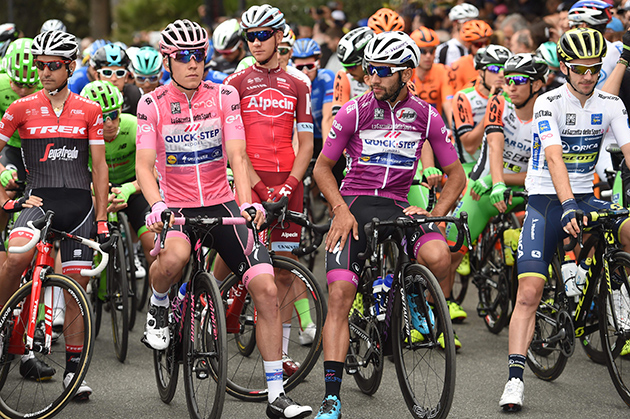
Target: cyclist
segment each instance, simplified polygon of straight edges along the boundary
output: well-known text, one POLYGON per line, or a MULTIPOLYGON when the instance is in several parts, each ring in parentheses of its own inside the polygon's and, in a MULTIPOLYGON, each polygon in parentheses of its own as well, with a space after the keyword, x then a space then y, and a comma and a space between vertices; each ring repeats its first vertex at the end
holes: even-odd
MULTIPOLYGON (((325 397, 318 414, 317 418, 339 418, 341 414, 340 391, 344 363, 349 343, 348 315, 355 296, 360 274, 364 261, 358 259, 357 254, 365 249, 366 239, 362 226, 375 216, 384 219, 426 214, 424 210, 409 205, 406 201, 423 144, 426 140, 430 142, 448 178, 433 212, 434 216, 446 214, 461 192, 465 183, 465 175, 441 118, 433 107, 410 93, 406 86, 419 62, 420 53, 414 41, 405 33, 397 31, 378 34, 366 46, 364 55, 371 91, 345 104, 336 116, 326 142, 314 168, 314 176, 327 200, 332 205, 334 217, 325 243, 327 279, 329 289, 328 312, 323 332, 325 385, 325 397), (331 170, 345 148, 348 156, 348 172, 339 191, 331 170)), ((408 250, 418 262, 428 266, 439 280, 446 278, 450 253, 444 237, 433 223, 427 223, 408 236, 408 250)))
POLYGON ((0 58, 4 57, 6 53, 11 42, 19 38, 21 33, 14 23, 5 23, 0 25, 0 58))
MULTIPOLYGON (((278 46, 278 62, 280 67, 284 70, 304 81, 310 88, 311 85, 311 80, 308 75, 296 68, 291 61, 293 48, 296 38, 294 33, 288 24, 285 23, 282 40, 278 46)), ((245 61, 249 60, 249 64, 248 67, 255 64, 256 60, 252 55, 244 59, 245 61)))
POLYGON ((97 76, 95 69, 89 64, 89 60, 97 50, 111 42, 107 40, 99 39, 91 43, 90 46, 83 51, 82 63, 83 65, 75 69, 68 82, 69 88, 73 93, 79 94, 85 85, 90 82, 96 80, 97 76))
MULTIPOLYGON (((136 169, 137 177, 143 193, 152 208, 146 222, 150 230, 157 233, 161 231, 161 213, 168 208, 181 215, 237 216, 252 207, 245 148, 245 134, 241 120, 238 92, 232 87, 202 81, 208 38, 207 33, 199 24, 186 20, 177 20, 167 26, 161 33, 160 50, 164 57, 164 65, 171 74, 172 83, 144 96, 139 105, 136 169), (240 211, 228 183, 226 168, 229 159, 241 206, 240 211), (159 176, 159 188, 154 173, 156 168, 159 176)), ((247 240, 247 227, 221 226, 214 229, 207 245, 215 247, 231 269, 242 278, 256 305, 258 318, 256 328, 258 346, 265 363, 269 401, 267 412, 275 417, 302 417, 313 410, 296 404, 283 394, 281 350, 282 329, 270 258, 264 247, 248 256, 244 255, 243 243, 247 240)), ((169 345, 168 318, 168 292, 170 287, 178 281, 190 255, 193 232, 184 227, 176 227, 168 233, 164 247, 151 267, 152 293, 145 331, 145 341, 152 349, 163 350, 169 345)), ((263 215, 259 210, 255 221, 261 223, 263 215)))
POLYGON ((368 27, 373 30, 376 35, 382 32, 395 31, 404 31, 405 27, 405 23, 403 19, 399 14, 392 10, 387 8, 381 8, 368 18, 368 27))
POLYGON ((543 90, 545 92, 556 88, 566 83, 566 79, 559 69, 559 61, 557 53, 557 44, 550 41, 540 45, 536 51, 536 53, 542 57, 547 63, 549 67, 549 74, 547 78, 547 83, 543 90))
POLYGON ((216 71, 219 71, 228 75, 234 73, 239 62, 248 55, 241 36, 241 27, 236 19, 229 19, 218 25, 213 34, 212 40, 215 51, 220 55, 217 59, 211 61, 210 68, 216 71))
MULTIPOLYGON (((595 199, 593 192, 593 174, 606 129, 611 128, 620 144, 627 163, 630 159, 630 131, 625 107, 619 98, 596 89, 597 79, 607 47, 601 32, 588 28, 575 28, 564 33, 558 43, 560 68, 567 78, 567 84, 540 96, 534 106, 532 153, 525 182, 529 197, 523 228, 518 247, 518 273, 519 283, 516 304, 510 321, 509 340, 509 378, 499 403, 504 410, 520 410, 523 403, 524 386, 522 378, 528 348, 533 336, 535 318, 550 263, 559 242, 569 235, 576 237, 578 230, 576 211, 580 209, 586 212, 611 207, 611 203, 595 199)), ((622 218, 617 231, 624 246, 630 245, 630 225, 622 218)))
POLYGON ((146 46, 139 49, 131 58, 131 65, 130 67, 134 76, 135 83, 141 90, 143 94, 149 93, 156 89, 160 84, 160 80, 163 73, 162 59, 160 53, 154 48, 150 46, 146 46))
MULTIPOLYGON (((49 209, 56 212, 52 227, 88 238, 94 234, 94 219, 96 214, 98 241, 104 240, 108 234, 106 215, 108 176, 103 137, 102 113, 98 105, 69 91, 67 81, 75 67, 78 45, 74 35, 59 31, 48 31, 36 36, 31 48, 44 90, 15 101, 4 114, 0 130, 0 148, 4 146, 15 130, 19 130, 23 157, 27 172, 28 190, 25 196, 17 200, 9 200, 4 190, 0 188, 0 197, 5 211, 21 210, 9 239, 9 246, 20 246, 26 244, 32 236, 32 232, 26 225, 27 221, 38 219, 49 209), (93 185, 96 202, 93 206, 90 181, 93 185), (91 154, 93 171, 88 171, 88 158, 91 154)), ((89 279, 80 275, 80 269, 91 269, 93 253, 87 247, 71 241, 63 241, 60 245, 62 272, 75 280, 85 289, 89 279)), ((0 269, 0 304, 4 304, 17 289, 21 275, 33 258, 34 250, 23 254, 9 253, 6 261, 0 269)), ((64 328, 67 358, 64 375, 64 386, 72 380, 82 349, 82 325, 66 324, 64 328)), ((32 361, 28 369, 22 364, 22 375, 38 379, 47 378, 54 374, 54 369, 40 362, 32 361)), ((67 299, 66 323, 75 317, 78 307, 71 299, 67 299)), ((75 397, 87 399, 92 391, 83 381, 75 397)))
POLYGON ((470 53, 465 55, 453 62, 450 66, 452 70, 452 81, 453 91, 457 92, 468 86, 470 82, 474 81, 478 75, 477 69, 474 62, 474 58, 480 49, 489 45, 493 30, 487 23, 481 20, 471 20, 463 23, 460 33, 460 37, 467 47, 470 53))
POLYGON ((129 68, 131 62, 124 49, 119 44, 107 44, 96 51, 90 58, 90 64, 96 71, 96 80, 105 80, 109 81, 113 84, 122 92, 124 100, 121 112, 136 115, 138 103, 142 92, 138 86, 127 83, 130 75, 129 68))
POLYGON ((468 54, 468 49, 464 42, 462 42, 461 33, 462 25, 469 20, 477 19, 479 15, 479 10, 475 6, 468 3, 456 4, 448 13, 449 20, 452 22, 451 39, 437 46, 435 58, 435 62, 446 65, 450 65, 461 57, 468 54))

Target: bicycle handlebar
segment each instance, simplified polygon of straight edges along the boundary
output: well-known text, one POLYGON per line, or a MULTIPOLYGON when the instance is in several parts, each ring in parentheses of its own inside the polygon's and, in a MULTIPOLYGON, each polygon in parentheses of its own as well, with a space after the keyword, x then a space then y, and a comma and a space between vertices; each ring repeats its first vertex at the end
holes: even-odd
POLYGON ((572 237, 569 243, 564 246, 564 250, 568 251, 574 248, 578 242, 582 248, 583 246, 583 218, 586 217, 589 222, 594 222, 603 219, 611 219, 630 216, 630 210, 626 209, 613 210, 605 208, 586 213, 581 210, 576 210, 576 218, 579 228, 577 237, 572 237))

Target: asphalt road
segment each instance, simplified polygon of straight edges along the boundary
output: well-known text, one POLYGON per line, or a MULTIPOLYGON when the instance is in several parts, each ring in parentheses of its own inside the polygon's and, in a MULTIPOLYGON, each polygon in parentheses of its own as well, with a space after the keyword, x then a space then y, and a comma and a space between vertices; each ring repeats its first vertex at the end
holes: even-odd
MULTIPOLYGON (((507 358, 508 336, 506 329, 497 336, 489 333, 475 311, 477 300, 476 291, 472 285, 464 305, 470 317, 455 328, 464 346, 457 355, 457 376, 456 391, 450 418, 506 418, 510 416, 534 418, 630 418, 630 411, 615 391, 606 367, 593 363, 578 347, 562 375, 555 382, 544 382, 536 378, 528 368, 525 372, 525 406, 522 412, 510 415, 501 411, 498 402, 507 378, 507 358)), ((181 376, 178 392, 169 405, 162 403, 157 392, 152 363, 152 354, 140 341, 145 314, 140 316, 131 334, 129 353, 125 364, 118 362, 114 354, 108 314, 104 313, 104 320, 86 380, 95 392, 87 403, 70 403, 58 417, 83 419, 116 418, 184 418, 188 415, 181 376)), ((352 377, 345 376, 342 394, 343 419, 399 418, 410 417, 399 388, 393 363, 386 361, 383 380, 377 393, 371 397, 363 395, 358 389, 352 377)), ((316 412, 322 399, 324 390, 322 356, 306 381, 289 394, 301 404, 310 404, 316 412)), ((227 395, 223 414, 223 418, 265 418, 265 403, 244 403, 227 395)), ((316 267, 315 276, 325 285, 323 262, 316 267)))

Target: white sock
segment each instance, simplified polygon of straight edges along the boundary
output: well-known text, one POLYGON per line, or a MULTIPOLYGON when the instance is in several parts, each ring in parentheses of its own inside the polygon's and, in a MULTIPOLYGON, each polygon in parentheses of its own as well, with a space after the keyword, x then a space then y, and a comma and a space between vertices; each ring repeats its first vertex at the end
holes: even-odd
POLYGON ((284 324, 283 322, 283 336, 282 349, 283 353, 288 355, 288 350, 291 331, 291 324, 284 324))
POLYGON ((152 294, 150 303, 155 306, 168 307, 169 305, 168 291, 163 293, 160 293, 156 291, 156 290, 152 288, 152 290, 153 294, 152 294))
POLYGON ((269 403, 273 402, 280 394, 284 392, 283 383, 283 375, 282 360, 276 361, 263 361, 266 376, 268 391, 268 399, 269 403))
POLYGON ((30 353, 21 356, 21 362, 23 363, 29 360, 30 359, 35 357, 34 353, 31 351, 28 352, 30 353))

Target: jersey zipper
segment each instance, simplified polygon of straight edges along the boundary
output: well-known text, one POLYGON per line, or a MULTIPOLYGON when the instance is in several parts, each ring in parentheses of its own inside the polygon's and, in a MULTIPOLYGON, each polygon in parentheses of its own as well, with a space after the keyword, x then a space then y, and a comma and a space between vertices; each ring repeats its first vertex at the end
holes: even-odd
MULTIPOLYGON (((198 190, 199 194, 200 206, 204 207, 203 189, 201 184, 200 171, 198 161, 198 151, 195 147, 195 162, 196 160, 195 168, 198 190)), ((192 100, 197 92, 194 92, 192 98, 190 99, 185 95, 184 95, 187 99, 189 107, 190 123, 192 127, 194 120, 192 109, 192 100)))
MULTIPOLYGON (((271 131, 273 148, 273 153, 276 163, 276 172, 279 172, 279 162, 276 144, 275 131, 274 122, 274 118, 270 118, 271 120, 271 131)), ((267 69, 268 83, 268 87, 271 88, 271 70, 267 69)))
MULTIPOLYGON (((389 102, 390 101, 386 101, 388 105, 390 108, 390 114, 392 126, 390 133, 391 131, 392 135, 395 131, 395 126, 394 109, 389 102)), ((384 175, 383 183, 381 187, 384 191, 387 181, 389 174, 390 169, 389 162, 386 167, 386 171, 384 175)), ((389 153, 388 158, 389 160, 391 157, 391 153, 389 153)), ((378 189, 377 191, 376 190, 378 196, 378 189)))

